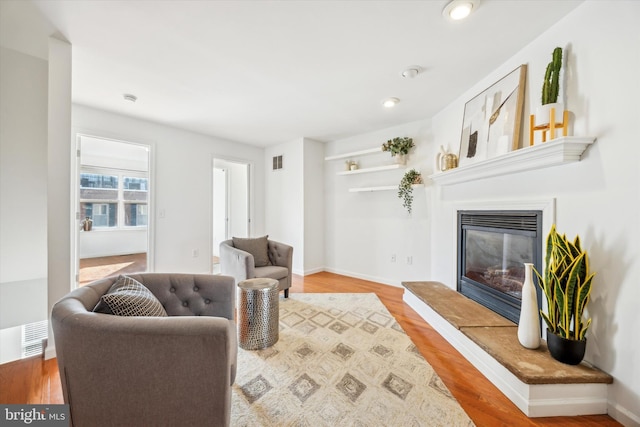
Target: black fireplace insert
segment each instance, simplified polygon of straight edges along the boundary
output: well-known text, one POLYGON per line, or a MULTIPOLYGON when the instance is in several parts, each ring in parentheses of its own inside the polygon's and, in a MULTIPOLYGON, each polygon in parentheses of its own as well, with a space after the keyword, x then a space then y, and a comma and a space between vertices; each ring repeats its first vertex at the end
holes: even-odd
MULTIPOLYGON (((524 263, 533 263, 537 271, 542 272, 542 211, 505 210, 501 211, 475 210, 458 211, 458 271, 457 290, 465 295, 517 324, 519 321, 524 273, 524 263)), ((538 307, 541 307, 542 297, 541 290, 536 286, 538 307)))

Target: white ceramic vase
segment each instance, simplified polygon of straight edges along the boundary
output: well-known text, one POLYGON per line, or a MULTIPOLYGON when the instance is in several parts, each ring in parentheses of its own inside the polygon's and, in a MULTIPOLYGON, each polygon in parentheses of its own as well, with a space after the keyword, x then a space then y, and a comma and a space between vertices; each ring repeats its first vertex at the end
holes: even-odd
POLYGON ((405 154, 397 154, 395 157, 394 155, 396 163, 400 165, 406 165, 407 159, 407 155, 405 154))
POLYGON ((519 321, 517 333, 520 344, 526 348, 531 349, 537 349, 540 345, 541 340, 540 335, 541 334, 536 293, 533 281, 533 263, 524 263, 525 269, 525 277, 522 290, 522 301, 519 321))

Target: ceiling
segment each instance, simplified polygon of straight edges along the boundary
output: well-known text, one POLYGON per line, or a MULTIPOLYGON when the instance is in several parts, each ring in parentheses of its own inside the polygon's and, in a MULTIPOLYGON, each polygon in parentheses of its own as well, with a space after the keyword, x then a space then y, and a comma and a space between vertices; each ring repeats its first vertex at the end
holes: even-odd
POLYGON ((303 137, 328 141, 431 117, 581 3, 577 1, 532 1, 483 0, 467 21, 450 22, 441 15, 447 1, 149 1, 62 1, 34 0, 35 6, 73 47, 73 102, 256 146, 267 146, 303 137), (414 79, 402 78, 401 70, 416 64, 422 70, 414 79), (383 108, 380 101, 393 95, 402 101, 393 109, 383 108), (135 105, 122 99, 125 92, 139 97, 135 105))

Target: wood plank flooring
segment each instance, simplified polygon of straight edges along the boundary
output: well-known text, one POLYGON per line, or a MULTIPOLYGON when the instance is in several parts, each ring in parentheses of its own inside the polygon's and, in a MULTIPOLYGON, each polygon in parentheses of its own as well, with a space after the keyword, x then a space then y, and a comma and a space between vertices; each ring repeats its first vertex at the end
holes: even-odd
MULTIPOLYGON (((560 426, 564 427, 607 426, 621 426, 608 415, 566 417, 528 418, 414 311, 402 301, 403 289, 330 273, 317 273, 306 277, 294 276, 291 293, 301 292, 312 293, 376 293, 383 303, 413 341, 473 421, 478 426, 560 426)), ((63 402, 58 370, 55 359, 45 361, 38 357, 32 358, 0 365, 0 403, 31 403, 35 404, 63 402)))

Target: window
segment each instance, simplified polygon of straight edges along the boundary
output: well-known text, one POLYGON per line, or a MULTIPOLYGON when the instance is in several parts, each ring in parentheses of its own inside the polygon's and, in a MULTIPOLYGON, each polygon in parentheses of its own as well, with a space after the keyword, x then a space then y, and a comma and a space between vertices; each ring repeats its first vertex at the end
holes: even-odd
POLYGON ((125 226, 144 226, 148 225, 147 204, 131 203, 125 203, 125 226))
POLYGON ((117 172, 100 168, 85 168, 80 175, 80 218, 92 218, 94 228, 143 227, 148 226, 148 177, 134 176, 136 172, 117 172))

